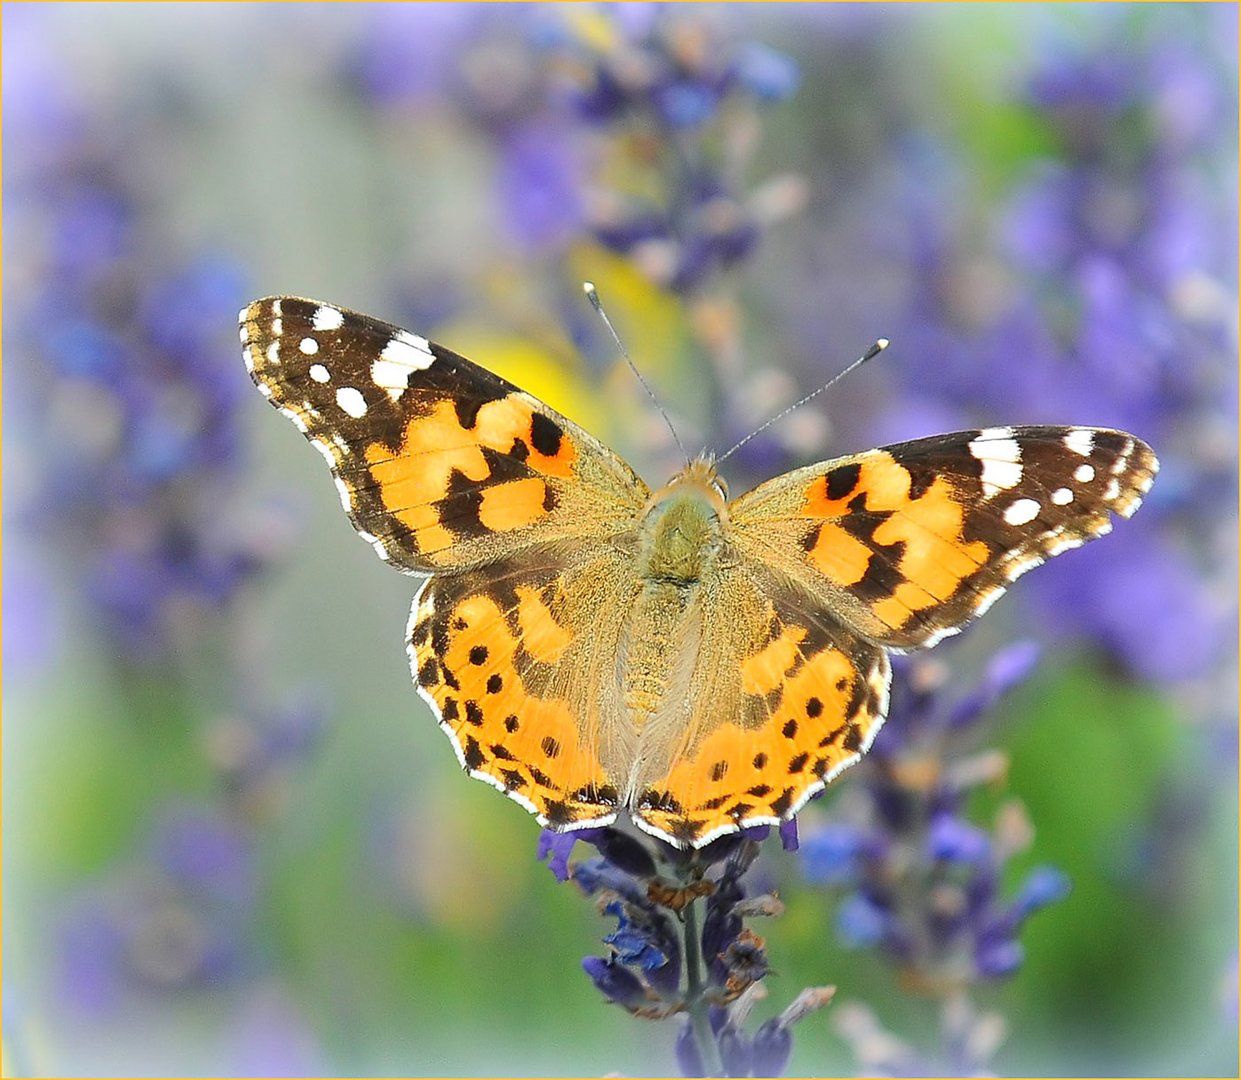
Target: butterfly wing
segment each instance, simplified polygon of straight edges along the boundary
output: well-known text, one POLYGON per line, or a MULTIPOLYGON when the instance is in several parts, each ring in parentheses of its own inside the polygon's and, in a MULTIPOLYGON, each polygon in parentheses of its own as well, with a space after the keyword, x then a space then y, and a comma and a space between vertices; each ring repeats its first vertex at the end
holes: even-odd
POLYGON ((409 653, 415 681, 453 743, 464 769, 493 785, 537 815, 539 823, 561 830, 609 824, 624 801, 627 778, 635 747, 617 676, 620 636, 640 585, 631 559, 611 545, 580 546, 571 557, 551 559, 533 550, 481 569, 430 578, 415 601, 409 630, 409 653))
POLYGON ((453 571, 483 565, 536 545, 575 542, 612 535, 632 523, 650 491, 620 459, 578 426, 505 380, 441 346, 392 325, 333 305, 292 297, 272 297, 251 303, 241 314, 241 338, 247 366, 259 390, 296 424, 329 461, 345 508, 355 526, 386 560, 409 572, 453 571))
POLYGON ((748 557, 773 563, 810 596, 817 598, 866 639, 894 649, 930 646, 984 611, 1021 574, 1058 553, 1110 532, 1112 514, 1131 516, 1151 484, 1159 465, 1149 446, 1128 433, 1105 429, 1029 426, 962 432, 911 441, 793 471, 756 487, 729 506, 734 544, 748 557))

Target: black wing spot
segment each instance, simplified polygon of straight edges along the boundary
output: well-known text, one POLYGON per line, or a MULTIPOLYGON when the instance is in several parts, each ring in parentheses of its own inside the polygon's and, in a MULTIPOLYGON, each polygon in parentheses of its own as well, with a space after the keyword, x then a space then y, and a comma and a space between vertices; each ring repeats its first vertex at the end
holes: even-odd
POLYGON ((432 686, 436 684, 440 681, 439 675, 440 671, 437 661, 433 658, 428 658, 420 667, 418 673, 418 679, 420 684, 424 686, 432 686))
POLYGON ((771 801, 770 805, 773 812, 779 816, 783 816, 788 810, 792 804, 793 796, 793 788, 786 788, 781 794, 771 801))
POLYGON ((534 449, 540 454, 547 457, 555 457, 559 451, 563 435, 563 431, 557 423, 541 413, 533 413, 531 421, 531 443, 534 449))
POLYGON ((911 466, 905 463, 901 463, 910 477, 909 499, 914 500, 922 498, 936 481, 938 475, 934 469, 926 466, 911 466))
POLYGON ((430 634, 430 619, 424 619, 415 625, 411 638, 412 643, 419 646, 425 644, 430 634))
POLYGON ((822 714, 823 710, 823 704, 819 698, 815 697, 810 697, 806 704, 806 712, 808 717, 815 718, 822 714))
POLYGON ((550 736, 546 736, 541 743, 541 748, 544 754, 549 758, 553 759, 559 756, 561 749, 560 744, 550 736))
POLYGON ((448 696, 445 700, 441 710, 441 718, 444 722, 451 723, 457 720, 459 716, 459 708, 457 699, 448 696))
POLYGON ((552 800, 547 805, 544 815, 549 825, 562 825, 570 823, 580 815, 564 800, 552 800))
POLYGON ((854 463, 833 468, 826 476, 827 486, 827 496, 829 500, 836 501, 844 498, 856 489, 860 476, 861 463, 854 463))
POLYGON ((483 713, 477 702, 468 699, 465 703, 465 717, 468 723, 477 726, 481 726, 484 720, 483 713))
POLYGON ((503 678, 497 673, 493 673, 488 679, 486 685, 486 689, 488 693, 493 694, 499 693, 503 686, 503 678))
POLYGON ((526 780, 517 770, 501 770, 501 776, 505 786, 505 789, 509 791, 518 790, 526 786, 526 780))
POLYGON ((761 753, 756 754, 752 762, 754 769, 763 769, 767 763, 767 754, 759 752, 761 753))
POLYGON ((869 598, 881 598, 894 595, 898 586, 907 580, 899 567, 906 545, 906 541, 900 540, 888 545, 877 545, 876 551, 871 554, 866 570, 861 579, 852 588, 858 595, 869 598))
POLYGON ((842 744, 847 751, 856 752, 861 748, 861 737, 860 732, 855 724, 850 723, 847 728, 842 744))
POLYGON ((529 454, 529 448, 525 441, 520 438, 515 438, 513 443, 509 451, 509 456, 521 462, 525 462, 529 454))
POLYGON ((796 719, 789 719, 782 729, 782 734, 787 738, 793 739, 796 736, 798 728, 796 719))
POLYGON ((843 693, 848 686, 849 682, 848 678, 846 676, 842 676, 836 680, 835 686, 836 690, 843 693))
POLYGON ((514 761, 518 759, 502 744, 497 744, 490 745, 490 749, 495 758, 507 761, 514 761))
POLYGON ((484 763, 485 759, 478 742, 471 736, 467 736, 463 756, 466 766, 472 770, 476 770, 484 763))
POLYGON ((505 719, 504 724, 506 730, 510 733, 515 732, 519 727, 519 721, 518 717, 514 715, 510 715, 505 719))
POLYGON ((529 772, 531 777, 535 782, 543 787, 555 790, 555 786, 547 775, 535 766, 528 766, 529 772))
POLYGON ((684 811, 681 804, 667 792, 658 792, 653 789, 648 789, 640 796, 639 809, 661 811, 673 814, 680 814, 684 811))
POLYGON ((713 764, 710 771, 710 777, 712 781, 717 782, 722 781, 728 770, 728 761, 722 760, 713 764))
POLYGON ((808 752, 802 752, 792 759, 789 763, 787 771, 791 774, 801 772, 805 767, 809 760, 810 756, 808 752))
POLYGON ((772 789, 768 784, 758 784, 747 789, 747 794, 761 798, 769 794, 772 789))
POLYGON ((470 649, 469 656, 470 663, 479 667, 486 662, 489 654, 487 647, 483 645, 476 645, 470 649))

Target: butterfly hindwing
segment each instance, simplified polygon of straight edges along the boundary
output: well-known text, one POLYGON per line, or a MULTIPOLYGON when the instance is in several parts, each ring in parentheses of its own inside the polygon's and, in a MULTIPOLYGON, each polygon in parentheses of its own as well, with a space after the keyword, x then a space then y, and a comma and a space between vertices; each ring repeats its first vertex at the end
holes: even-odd
POLYGON ((570 558, 558 553, 524 554, 478 570, 430 578, 414 601, 409 630, 409 653, 414 680, 456 748, 459 759, 470 774, 493 784, 538 816, 540 823, 562 829, 602 825, 611 822, 624 802, 628 764, 634 754, 615 670, 623 624, 640 586, 629 560, 609 545, 580 546, 570 558))
POLYGON ((640 827, 681 846, 699 846, 737 829, 786 821, 815 793, 863 754, 879 731, 887 711, 890 666, 884 650, 863 640, 757 562, 742 562, 728 569, 707 586, 696 621, 701 631, 687 694, 668 699, 663 713, 647 721, 632 782, 632 811, 640 827))
POLYGON ((1021 574, 1051 557, 1111 531, 1111 515, 1131 516, 1151 484, 1159 465, 1147 444, 1125 432, 1077 427, 1028 426, 961 432, 911 441, 791 472, 760 485, 730 506, 736 544, 752 556, 774 560, 865 637, 893 649, 929 646, 983 612, 1021 574))
POLYGON ((247 365, 258 388, 297 425, 330 462, 344 506, 358 531, 388 560, 408 571, 427 572, 481 565, 534 544, 607 535, 631 520, 648 495, 646 487, 624 463, 571 421, 498 376, 427 339, 378 320, 331 305, 293 297, 273 297, 251 303, 241 314, 241 336, 247 365))

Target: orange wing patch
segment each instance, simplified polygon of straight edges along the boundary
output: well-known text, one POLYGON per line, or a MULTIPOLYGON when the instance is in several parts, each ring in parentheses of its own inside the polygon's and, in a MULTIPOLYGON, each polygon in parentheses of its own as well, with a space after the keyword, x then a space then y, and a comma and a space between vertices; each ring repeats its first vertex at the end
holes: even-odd
POLYGON ((532 527, 550 514, 559 503, 556 492, 546 477, 570 478, 578 452, 559 424, 538 412, 516 394, 481 404, 468 427, 454 402, 441 399, 425 414, 416 415, 407 420, 400 445, 394 450, 379 442, 366 446, 365 457, 375 489, 386 510, 410 531, 422 556, 433 563, 460 538, 532 527))

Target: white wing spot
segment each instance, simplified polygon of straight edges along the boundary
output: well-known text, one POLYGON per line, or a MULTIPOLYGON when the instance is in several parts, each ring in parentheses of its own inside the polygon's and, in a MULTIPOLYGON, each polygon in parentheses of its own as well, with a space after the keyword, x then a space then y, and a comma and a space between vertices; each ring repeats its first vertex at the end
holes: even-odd
POLYGON ((1078 466, 1073 475, 1075 480, 1083 484, 1091 482, 1095 476, 1095 471, 1092 465, 1086 463, 1078 466))
POLYGON ((313 328, 317 331, 329 331, 339 329, 343 324, 345 315, 338 309, 328 305, 321 305, 316 310, 312 319, 313 328))
POLYGON ((1134 443, 1132 439, 1128 439, 1124 449, 1112 466, 1110 471, 1114 475, 1119 475, 1125 471, 1129 464, 1129 460, 1134 448, 1134 443))
POLYGON ((1060 506, 1067 505, 1073 501, 1074 496, 1072 491, 1067 488, 1060 488, 1052 492, 1050 497, 1052 504, 1060 506))
POLYGON ((247 326, 243 325, 239 327, 239 336, 240 342, 244 345, 248 339, 248 331, 247 326))
POLYGON ((269 329, 273 335, 279 337, 283 333, 282 318, 274 318, 269 329))
POLYGON ((380 354, 382 359, 412 370, 425 370, 434 363, 434 356, 430 349, 427 339, 404 331, 400 331, 389 340, 380 354))
POLYGON ((1039 503, 1035 500, 1027 498, 1017 500, 1005 509, 1002 517, 1007 524, 1014 526, 1024 525, 1033 520, 1038 516, 1041 508, 1039 503))
POLYGON ((304 434, 308 433, 308 427, 301 415, 292 409, 283 407, 279 410, 289 418, 300 431, 304 434))
POLYGON ((1015 487, 1021 480, 1023 474, 1020 445, 1011 437, 1012 431, 1006 427, 984 429, 968 446, 973 457, 982 463, 981 480, 985 498, 989 499, 1003 491, 1015 487))
POLYGON ((274 340, 269 345, 266 351, 266 358, 270 364, 280 364, 279 352, 280 340, 274 340))
POLYGON ((238 321, 243 323, 247 321, 249 309, 249 305, 248 305, 240 310, 238 314, 238 321))
POLYGON ((974 612, 974 617, 978 617, 986 613, 1000 597, 1005 593, 1005 588, 997 586, 980 597, 974 612))
POLYGON ((331 467, 335 468, 337 463, 336 459, 328 445, 320 439, 316 438, 311 440, 312 444, 328 463, 331 467))
POLYGON ((282 302, 280 299, 276 299, 272 305, 272 315, 278 318, 282 315, 282 302))
POLYGON ((321 383, 327 383, 330 379, 330 372, 325 366, 319 363, 310 365, 309 372, 310 377, 315 381, 321 383))
POLYGON ((253 373, 254 369, 254 360, 252 350, 250 346, 246 345, 243 350, 243 359, 248 372, 253 373))
POLYGON ((1118 482, 1114 477, 1108 483, 1103 496, 1105 500, 1113 500, 1120 494, 1120 488, 1118 482))
POLYGON ((1045 548, 1047 555, 1053 557, 1065 551, 1082 546, 1085 542, 1083 538, 1076 536, 1063 536, 1055 533, 1055 538, 1045 548))
POLYGON ((358 419, 367 414, 367 406, 364 398, 360 391, 352 387, 342 387, 336 391, 336 401, 339 407, 354 419, 358 419))
POLYGON ((1094 452, 1094 433, 1089 429, 1077 428, 1069 431, 1063 438, 1063 443, 1068 449, 1081 456, 1088 457, 1094 452))
POLYGON ((314 338, 306 337, 299 342, 299 349, 303 354, 310 355, 314 355, 318 352, 319 348, 318 342, 314 338))
POLYGON ((1033 568, 1043 564, 1044 558, 1036 553, 1010 563, 1007 569, 1007 580, 1012 582, 1033 568))
MULTIPOLYGON (((349 491, 343 480, 338 476, 333 476, 334 481, 342 507, 348 513, 351 508, 351 499, 349 491)), ((327 456, 331 462, 330 451, 327 456)))

